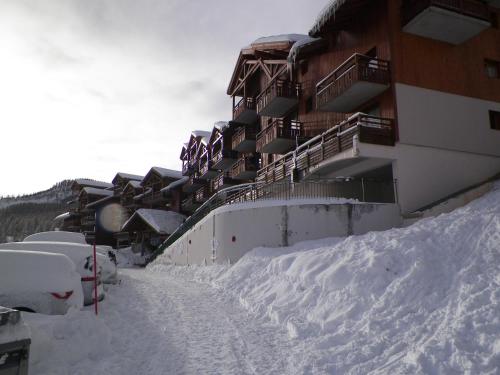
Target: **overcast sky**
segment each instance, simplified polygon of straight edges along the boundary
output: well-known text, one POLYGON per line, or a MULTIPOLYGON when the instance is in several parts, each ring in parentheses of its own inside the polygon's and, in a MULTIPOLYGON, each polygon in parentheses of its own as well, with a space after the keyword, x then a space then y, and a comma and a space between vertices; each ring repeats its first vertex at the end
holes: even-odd
POLYGON ((64 179, 84 177, 108 181, 119 171, 144 175, 152 165, 180 169, 179 153, 183 144, 193 129, 210 129, 215 121, 231 119, 231 101, 225 92, 240 49, 260 36, 288 33, 307 33, 320 10, 327 4, 327 0, 0 0, 0 7, 0 195, 29 193, 43 190, 64 179))

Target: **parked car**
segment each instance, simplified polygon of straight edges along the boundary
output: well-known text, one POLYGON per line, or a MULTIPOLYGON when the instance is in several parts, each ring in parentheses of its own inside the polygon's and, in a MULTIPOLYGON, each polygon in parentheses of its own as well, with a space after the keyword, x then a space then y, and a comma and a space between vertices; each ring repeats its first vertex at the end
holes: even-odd
MULTIPOLYGON (((82 262, 82 259, 92 255, 93 258, 93 246, 86 244, 73 243, 52 241, 53 242, 44 241, 24 242, 13 242, 0 244, 0 248, 28 250, 52 252, 65 254, 75 261, 76 266, 82 262)), ((105 251, 97 247, 97 261, 101 274, 101 279, 103 283, 113 284, 117 282, 117 269, 116 264, 105 251)))
MULTIPOLYGON (((26 237, 22 242, 60 242, 80 244, 85 245, 89 245, 86 241, 85 236, 81 233, 72 232, 64 231, 47 231, 33 234, 26 237)), ((96 245, 96 251, 103 255, 108 257, 112 263, 116 264, 116 255, 115 251, 111 246, 101 245, 96 245)))
POLYGON ((24 238, 23 242, 36 242, 40 241, 47 242, 66 242, 83 244, 87 244, 85 237, 82 233, 63 231, 48 231, 44 232, 41 232, 30 235, 24 238))
POLYGON ((66 255, 50 253, 2 249, 0 253, 0 305, 23 311, 50 314, 65 314, 70 307, 82 308, 83 303, 83 294, 79 275, 76 271, 74 264, 66 255))
MULTIPOLYGON (((84 298, 84 305, 91 305, 94 301, 94 288, 93 255, 92 248, 88 245, 84 245, 71 243, 53 242, 13 242, 0 244, 0 249, 41 252, 62 254, 70 258, 76 267, 77 272, 80 274, 81 282, 84 298)), ((104 290, 102 286, 103 270, 106 266, 107 271, 106 275, 109 279, 109 259, 101 254, 97 254, 97 277, 98 299, 101 300, 104 298, 104 290)), ((117 268, 112 264, 115 272, 117 268)))

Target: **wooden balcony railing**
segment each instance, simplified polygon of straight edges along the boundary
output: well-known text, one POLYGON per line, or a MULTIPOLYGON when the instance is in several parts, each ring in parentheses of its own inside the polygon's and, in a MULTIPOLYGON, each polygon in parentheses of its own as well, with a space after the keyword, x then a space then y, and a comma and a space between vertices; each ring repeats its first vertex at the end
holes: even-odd
MULTIPOLYGON (((256 108, 258 114, 267 115, 272 115, 265 113, 265 109, 272 103, 274 99, 278 98, 293 99, 293 101, 288 101, 285 107, 280 108, 277 112, 286 112, 289 108, 293 107, 295 101, 298 101, 299 96, 301 92, 301 85, 298 83, 294 83, 290 81, 284 80, 273 80, 267 87, 256 99, 257 103, 256 108)), ((281 117, 276 115, 275 117, 281 117)))
POLYGON ((251 97, 245 97, 247 98, 243 98, 234 106, 233 111, 233 120, 236 121, 247 111, 255 111, 256 109, 256 103, 255 98, 251 97))
POLYGON ((203 187, 197 190, 195 194, 195 201, 199 203, 202 203, 209 199, 211 194, 210 193, 210 187, 208 186, 203 186, 203 187))
MULTIPOLYGON (((347 60, 331 73, 317 84, 316 89, 316 103, 317 109, 322 109, 343 94, 355 84, 359 82, 367 82, 385 85, 390 84, 390 69, 388 61, 359 54, 355 54, 347 60)), ((351 103, 352 108, 364 103, 351 103)))
POLYGON ((490 22, 491 20, 490 12, 486 3, 476 0, 404 0, 402 8, 402 22, 404 26, 424 10, 432 6, 438 7, 450 11, 466 16, 475 18, 490 22))
POLYGON ((228 172, 225 172, 221 173, 211 181, 212 186, 212 191, 217 191, 223 188, 237 184, 237 182, 230 177, 230 173, 228 172))
POLYGON ((257 130, 256 126, 241 126, 236 130, 232 137, 232 148, 233 150, 237 150, 238 148, 243 142, 248 141, 255 142, 256 140, 257 130))
POLYGON ((251 179, 255 177, 257 170, 256 164, 254 158, 248 157, 242 157, 233 165, 230 171, 230 177, 234 179, 251 179))
POLYGON ((394 143, 394 128, 392 119, 381 118, 358 113, 330 129, 318 136, 311 139, 296 149, 296 150, 285 155, 281 158, 257 172, 257 181, 267 183, 281 180, 291 175, 294 168, 300 173, 308 170, 309 168, 317 165, 323 161, 353 147, 353 139, 354 135, 358 135, 360 142, 392 146, 394 143))
POLYGON ((271 152, 268 149, 270 144, 279 139, 284 139, 292 141, 295 141, 297 137, 301 137, 301 131, 302 125, 300 122, 293 120, 293 121, 281 119, 275 119, 271 124, 257 134, 256 147, 257 152, 271 152))

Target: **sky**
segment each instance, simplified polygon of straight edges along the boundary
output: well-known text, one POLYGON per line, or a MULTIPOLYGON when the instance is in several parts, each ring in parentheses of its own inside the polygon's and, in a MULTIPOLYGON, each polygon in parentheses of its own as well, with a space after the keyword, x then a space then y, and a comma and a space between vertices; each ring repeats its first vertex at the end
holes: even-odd
POLYGON ((181 169, 179 157, 182 145, 194 129, 210 130, 216 121, 231 119, 231 101, 225 92, 240 50, 258 37, 286 33, 307 33, 327 0, 0 0, 0 196, 30 193, 46 189, 63 179, 84 178, 111 181, 117 171, 145 175, 152 166, 181 169))

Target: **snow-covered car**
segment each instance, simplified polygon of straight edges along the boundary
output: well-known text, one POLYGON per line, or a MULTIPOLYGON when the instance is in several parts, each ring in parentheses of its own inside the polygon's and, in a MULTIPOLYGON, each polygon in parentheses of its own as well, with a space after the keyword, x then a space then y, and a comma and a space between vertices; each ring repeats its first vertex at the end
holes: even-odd
POLYGON ((18 310, 48 314, 65 314, 71 306, 81 309, 83 302, 83 294, 79 275, 76 271, 74 263, 65 255, 60 254, 2 249, 0 253, 0 305, 18 310))
MULTIPOLYGON (((13 242, 0 244, 0 249, 3 248, 42 251, 60 253, 65 254, 75 261, 75 265, 81 263, 82 255, 85 259, 89 256, 93 256, 93 245, 66 242, 52 241, 32 241, 30 242, 24 241, 22 242, 13 242)), ((96 246, 97 261, 101 275, 101 281, 106 284, 113 284, 117 282, 117 269, 116 264, 104 248, 100 248, 96 246)))
POLYGON ((47 242, 66 242, 83 244, 87 244, 85 237, 82 233, 63 231, 48 231, 44 232, 41 232, 30 235, 24 238, 23 242, 40 242, 38 241, 47 242))
MULTIPOLYGON (((0 244, 0 249, 28 251, 62 254, 68 257, 74 264, 78 273, 80 274, 81 282, 84 298, 84 304, 89 305, 93 303, 95 294, 94 289, 93 254, 91 246, 71 243, 53 242, 12 242, 0 244)), ((98 299, 101 300, 104 298, 104 290, 102 286, 103 271, 106 267, 108 278, 109 276, 109 259, 101 254, 97 254, 97 272, 98 276, 97 285, 98 299)), ((112 264, 115 272, 117 268, 112 264)))
MULTIPOLYGON (((85 236, 81 233, 72 232, 64 231, 48 231, 44 232, 41 232, 30 235, 24 238, 23 242, 59 242, 72 243, 84 245, 89 245, 86 241, 85 236)), ((116 255, 115 251, 111 246, 101 245, 96 245, 96 251, 103 255, 108 257, 112 263, 116 264, 116 255)))

